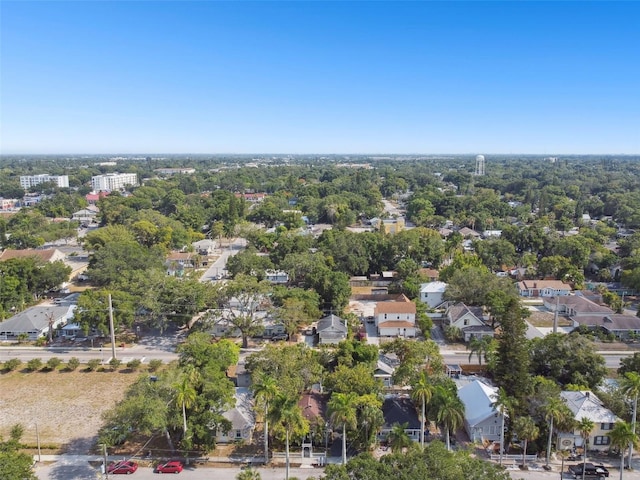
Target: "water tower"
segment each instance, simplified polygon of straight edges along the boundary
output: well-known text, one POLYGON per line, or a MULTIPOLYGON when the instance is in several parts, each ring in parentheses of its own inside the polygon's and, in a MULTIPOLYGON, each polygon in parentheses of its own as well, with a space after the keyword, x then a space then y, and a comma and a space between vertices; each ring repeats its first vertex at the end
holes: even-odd
POLYGON ((475 175, 481 176, 485 174, 485 157, 482 155, 477 155, 476 158, 476 164, 475 175))

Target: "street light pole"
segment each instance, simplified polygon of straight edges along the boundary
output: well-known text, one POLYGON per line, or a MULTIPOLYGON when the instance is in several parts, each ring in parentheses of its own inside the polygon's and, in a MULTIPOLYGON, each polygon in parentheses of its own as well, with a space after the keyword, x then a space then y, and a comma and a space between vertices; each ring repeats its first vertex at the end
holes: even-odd
POLYGON ((108 480, 109 476, 108 477, 107 450, 106 444, 102 444, 103 450, 103 459, 104 469, 105 479, 108 480))

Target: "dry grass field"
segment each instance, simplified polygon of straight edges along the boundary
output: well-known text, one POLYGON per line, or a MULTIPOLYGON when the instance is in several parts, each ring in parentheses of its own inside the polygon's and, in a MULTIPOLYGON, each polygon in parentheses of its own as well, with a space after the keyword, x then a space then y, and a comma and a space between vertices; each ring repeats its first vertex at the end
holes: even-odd
POLYGON ((0 435, 6 438, 11 427, 17 423, 23 424, 24 430, 23 442, 29 445, 36 445, 36 424, 37 424, 42 445, 53 446, 75 453, 88 453, 102 422, 102 414, 122 398, 127 387, 138 378, 139 373, 112 372, 85 372, 81 367, 77 371, 71 372, 61 370, 50 372, 39 372, 27 373, 21 370, 0 374, 0 435))

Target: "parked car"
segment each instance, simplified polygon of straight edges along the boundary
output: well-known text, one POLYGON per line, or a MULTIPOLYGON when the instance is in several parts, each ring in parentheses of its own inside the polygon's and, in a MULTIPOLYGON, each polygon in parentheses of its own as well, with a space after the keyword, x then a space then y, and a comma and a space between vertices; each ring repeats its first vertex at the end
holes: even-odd
POLYGON ((279 341, 288 340, 288 334, 284 333, 282 334, 276 334, 271 337, 271 341, 279 341))
POLYGON ((131 461, 121 461, 109 464, 107 471, 110 474, 131 474, 135 472, 138 468, 138 463, 131 461))
POLYGON ((583 466, 584 468, 584 477, 602 479, 609 476, 609 470, 601 464, 597 464, 589 463, 584 464, 580 464, 574 465, 568 467, 569 472, 574 475, 574 478, 582 478, 583 472, 583 466))
POLYGON ((157 473, 172 473, 176 474, 180 473, 183 469, 183 464, 179 461, 170 461, 159 465, 155 468, 157 473))

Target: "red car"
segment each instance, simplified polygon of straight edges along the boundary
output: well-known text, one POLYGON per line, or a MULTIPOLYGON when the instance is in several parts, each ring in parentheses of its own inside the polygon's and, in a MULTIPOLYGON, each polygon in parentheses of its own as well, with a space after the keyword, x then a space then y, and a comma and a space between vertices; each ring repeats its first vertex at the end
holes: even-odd
POLYGON ((111 463, 108 467, 107 472, 110 474, 131 474, 135 472, 138 468, 138 463, 131 461, 119 461, 121 462, 111 463))
POLYGON ((157 466, 156 471, 158 473, 172 473, 179 474, 183 469, 183 464, 179 461, 170 461, 163 464, 157 466))

